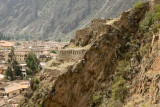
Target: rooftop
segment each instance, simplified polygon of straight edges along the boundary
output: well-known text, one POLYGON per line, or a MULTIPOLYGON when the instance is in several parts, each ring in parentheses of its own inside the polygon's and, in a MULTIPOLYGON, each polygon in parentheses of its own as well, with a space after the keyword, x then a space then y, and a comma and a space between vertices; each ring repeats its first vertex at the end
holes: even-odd
POLYGON ((14 43, 6 41, 0 41, 0 46, 14 46, 14 43))

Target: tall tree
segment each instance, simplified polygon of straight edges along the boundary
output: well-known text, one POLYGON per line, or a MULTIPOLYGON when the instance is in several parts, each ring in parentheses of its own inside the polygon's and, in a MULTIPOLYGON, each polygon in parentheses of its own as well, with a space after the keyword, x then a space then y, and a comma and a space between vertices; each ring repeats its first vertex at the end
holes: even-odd
POLYGON ((19 65, 19 64, 15 59, 12 63, 12 67, 14 71, 15 75, 15 76, 19 76, 22 77, 22 70, 20 69, 22 69, 19 65))
POLYGON ((14 77, 18 76, 22 77, 22 73, 21 66, 20 68, 18 61, 17 63, 16 58, 14 52, 14 48, 12 48, 11 51, 8 56, 9 56, 8 62, 12 71, 13 77, 14 80, 14 77))
POLYGON ((6 77, 10 79, 11 81, 14 80, 13 75, 12 68, 9 66, 7 69, 6 73, 6 77))
POLYGON ((31 72, 35 74, 36 73, 40 70, 40 61, 35 54, 35 53, 30 52, 27 57, 26 60, 27 67, 28 67, 31 72))
POLYGON ((16 60, 14 52, 14 48, 13 47, 8 55, 9 59, 8 57, 8 63, 11 64, 12 64, 13 61, 16 60))

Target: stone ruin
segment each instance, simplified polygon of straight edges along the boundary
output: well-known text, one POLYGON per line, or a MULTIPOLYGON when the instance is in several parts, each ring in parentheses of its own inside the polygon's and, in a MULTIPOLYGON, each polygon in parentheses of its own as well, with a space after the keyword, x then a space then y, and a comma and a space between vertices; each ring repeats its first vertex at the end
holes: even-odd
POLYGON ((57 60, 62 61, 77 61, 83 59, 84 55, 86 51, 85 49, 81 49, 77 50, 73 49, 61 49, 63 50, 59 50, 57 57, 57 60))
POLYGON ((95 40, 97 36, 101 34, 106 33, 107 28, 108 29, 107 27, 110 27, 106 25, 107 21, 106 19, 99 18, 97 19, 93 19, 91 22, 90 26, 86 28, 76 31, 76 37, 71 41, 77 46, 86 46, 86 45, 91 43, 93 39, 94 40, 95 40))
MULTIPOLYGON (((94 19, 91 21, 91 25, 89 27, 76 31, 76 37, 72 40, 72 44, 73 42, 75 46, 79 46, 82 47, 86 46, 92 42, 92 40, 95 40, 99 32, 100 34, 102 33, 106 33, 106 30, 107 26, 105 25, 107 22, 107 20, 106 19, 98 18, 97 19, 94 19)), ((57 56, 57 60, 70 61, 75 60, 79 60, 83 58, 86 51, 85 49, 61 49, 63 50, 59 50, 59 52, 57 56)))
POLYGON ((90 40, 91 36, 89 33, 90 33, 90 28, 89 27, 81 30, 76 31, 76 37, 74 38, 74 42, 76 46, 83 46, 87 45, 89 40, 90 40))
POLYGON ((96 18, 98 19, 93 19, 91 22, 91 29, 95 29, 101 25, 105 24, 107 21, 106 19, 100 18, 96 18))

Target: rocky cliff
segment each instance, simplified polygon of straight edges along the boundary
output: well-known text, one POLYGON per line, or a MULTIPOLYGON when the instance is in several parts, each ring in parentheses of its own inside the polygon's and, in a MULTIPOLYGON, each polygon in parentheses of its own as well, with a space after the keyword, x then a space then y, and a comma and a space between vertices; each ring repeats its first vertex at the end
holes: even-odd
POLYGON ((91 20, 91 19, 99 17, 109 18, 116 17, 124 11, 127 10, 132 7, 135 2, 137 2, 137 0, 114 0, 116 1, 110 0, 80 0, 82 1, 74 0, 22 0, 0 0, 0 31, 12 36, 21 35, 28 35, 32 36, 37 39, 44 39, 50 37, 57 40, 60 39, 66 40, 72 38, 74 34, 72 33, 71 32, 78 28, 82 28, 88 25, 91 20))
POLYGON ((76 36, 64 50, 66 52, 62 55, 72 55, 79 54, 70 50, 82 50, 82 49, 86 51, 83 57, 77 60, 67 60, 59 59, 50 61, 45 67, 43 71, 39 73, 33 78, 31 90, 26 94, 26 98, 21 102, 20 106, 25 107, 29 107, 31 106, 36 107, 40 106, 45 107, 123 107, 148 106, 152 105, 156 107, 159 105, 159 66, 158 68, 159 60, 159 35, 158 30, 160 26, 159 22, 159 18, 156 18, 158 13, 160 12, 159 7, 159 0, 152 0, 149 2, 141 3, 134 6, 134 8, 122 13, 119 18, 110 20, 106 20, 100 18, 92 20, 90 26, 76 32, 76 36), (37 84, 35 83, 35 79, 39 79, 41 83, 37 84))

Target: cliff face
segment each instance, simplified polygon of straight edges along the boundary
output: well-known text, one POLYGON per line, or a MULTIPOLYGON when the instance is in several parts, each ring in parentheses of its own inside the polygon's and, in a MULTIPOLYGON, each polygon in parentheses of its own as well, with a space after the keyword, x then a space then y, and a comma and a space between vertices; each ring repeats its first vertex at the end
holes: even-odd
POLYGON ((35 107, 39 106, 50 107, 108 107, 112 106, 115 107, 129 106, 133 107, 138 106, 143 106, 143 104, 159 104, 159 98, 157 95, 159 88, 155 82, 157 83, 159 79, 159 75, 156 71, 151 77, 151 73, 150 67, 153 71, 156 70, 156 63, 159 63, 159 57, 157 57, 158 50, 156 43, 151 45, 153 34, 152 28, 153 26, 155 31, 155 25, 150 27, 151 28, 143 32, 141 25, 143 21, 147 18, 148 11, 152 11, 155 2, 154 0, 151 2, 147 2, 136 6, 132 9, 126 12, 123 12, 119 18, 111 20, 98 19, 94 19, 89 27, 83 29, 76 32, 76 36, 64 50, 68 53, 65 55, 72 54, 79 54, 71 52, 71 50, 78 50, 82 49, 86 50, 83 58, 79 60, 53 60, 48 63, 44 69, 45 70, 34 77, 37 78, 41 81, 40 84, 35 84, 33 78, 32 91, 26 95, 27 98, 22 102, 20 106, 27 107, 33 106, 35 107), (38 85, 40 87, 37 89, 33 88, 38 85), (151 95, 155 94, 153 98, 151 95), (155 63, 152 62, 156 59, 155 63), (148 99, 148 95, 150 96, 148 99), (149 103, 149 99, 151 100, 149 103))
POLYGON ((108 0, 80 0, 82 1, 74 0, 64 0, 66 1, 60 0, 0 0, 0 31, 10 35, 30 35, 37 39, 39 38, 43 39, 46 38, 51 37, 58 40, 60 38, 65 39, 69 39, 73 37, 74 36, 69 35, 68 34, 73 31, 79 27, 84 27, 90 23, 91 19, 99 17, 110 18, 115 17, 122 13, 123 11, 127 10, 132 7, 132 5, 138 0, 114 0, 116 1, 108 0), (64 36, 64 35, 68 35, 68 36, 64 36))
POLYGON ((71 42, 76 45, 80 45, 84 46, 88 43, 92 44, 90 48, 86 53, 83 60, 74 68, 69 69, 66 74, 63 75, 58 78, 53 87, 52 92, 44 102, 44 106, 49 107, 64 107, 62 106, 69 107, 77 107, 106 106, 109 99, 111 88, 114 83, 112 80, 112 75, 114 74, 117 63, 122 57, 123 56, 119 56, 124 53, 125 55, 125 51, 127 51, 127 47, 120 47, 122 48, 120 53, 115 52, 119 50, 117 48, 121 43, 126 41, 121 38, 124 38, 126 34, 127 35, 132 33, 134 39, 137 39, 135 35, 138 29, 138 24, 139 22, 144 16, 145 11, 149 8, 147 2, 142 9, 140 10, 142 11, 138 11, 135 9, 130 10, 132 11, 125 12, 122 14, 120 18, 115 21, 114 20, 112 24, 107 24, 107 22, 103 24, 96 26, 96 28, 91 26, 91 27, 77 32, 76 38, 71 42), (84 32, 88 32, 84 34, 86 34, 84 38, 80 35, 84 33, 84 32), (97 101, 101 99, 100 103, 97 101), (95 28, 96 30, 93 29, 95 28), (89 37, 90 39, 87 38, 89 37), (79 43, 76 42, 78 41, 79 43), (123 51, 124 48, 124 52, 123 51))

